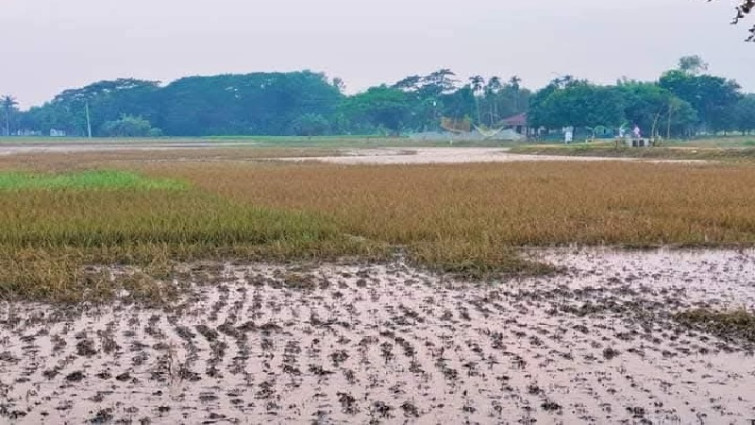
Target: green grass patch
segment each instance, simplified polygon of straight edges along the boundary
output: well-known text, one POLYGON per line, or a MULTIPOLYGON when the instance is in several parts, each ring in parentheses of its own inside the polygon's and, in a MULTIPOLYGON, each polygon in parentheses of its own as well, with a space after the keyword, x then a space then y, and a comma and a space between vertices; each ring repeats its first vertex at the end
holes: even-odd
POLYGON ((110 189, 172 190, 183 190, 188 188, 187 184, 177 180, 148 178, 132 172, 109 170, 94 170, 87 171, 57 174, 41 173, 9 172, 0 173, 0 190, 26 190, 45 189, 49 190, 62 189, 95 190, 110 189))

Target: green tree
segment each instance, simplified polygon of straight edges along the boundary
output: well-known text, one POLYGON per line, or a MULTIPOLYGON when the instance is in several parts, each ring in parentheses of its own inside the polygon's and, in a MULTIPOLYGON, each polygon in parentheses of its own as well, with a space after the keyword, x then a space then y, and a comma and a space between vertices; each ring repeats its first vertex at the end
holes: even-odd
POLYGON ((485 86, 485 78, 479 75, 476 75, 469 78, 471 88, 475 99, 475 105, 477 121, 478 123, 482 123, 482 120, 480 106, 480 100, 479 98, 482 93, 485 86))
POLYGON ((739 131, 744 135, 749 133, 755 130, 755 94, 748 94, 741 99, 736 106, 734 114, 735 129, 739 131))
POLYGON ((157 125, 168 134, 182 136, 232 135, 245 134, 270 135, 284 135, 293 133, 293 121, 305 114, 320 114, 328 120, 335 112, 344 97, 338 88, 324 74, 308 71, 285 73, 257 73, 242 75, 224 75, 209 77, 191 77, 178 80, 170 84, 160 91, 161 119, 157 125))
POLYGON ((477 100, 473 89, 471 85, 467 85, 451 93, 445 94, 441 96, 442 111, 442 115, 446 117, 450 117, 458 119, 469 118, 471 122, 474 115, 475 115, 477 100))
POLYGON ((438 97, 444 94, 449 94, 453 92, 457 89, 458 80, 455 79, 456 75, 454 72, 449 69, 441 69, 422 78, 422 85, 420 88, 423 97, 438 97))
POLYGON ((292 125, 294 133, 299 136, 305 136, 310 137, 323 135, 327 133, 330 127, 330 123, 326 118, 319 114, 311 113, 307 113, 295 119, 292 125))
POLYGON ((124 115, 120 119, 106 122, 102 125, 101 133, 106 136, 111 137, 145 137, 158 135, 160 134, 159 130, 152 128, 150 122, 143 118, 128 115, 124 115))
POLYGON ((59 94, 51 101, 40 107, 33 108, 25 114, 22 120, 26 129, 42 130, 45 134, 51 129, 63 130, 72 135, 82 135, 87 133, 87 123, 86 110, 89 106, 92 127, 96 130, 101 129, 105 122, 119 120, 122 115, 141 116, 150 121, 157 121, 159 117, 159 103, 157 97, 159 86, 158 82, 129 79, 120 79, 109 81, 101 81, 79 88, 66 90, 59 94))
POLYGON ((398 135, 411 115, 406 93, 399 89, 384 85, 369 89, 348 99, 343 106, 343 111, 352 123, 366 123, 375 128, 382 127, 389 130, 394 135, 398 135))
POLYGON ((697 111, 700 121, 709 129, 715 131, 723 131, 728 129, 731 124, 731 110, 741 97, 740 87, 735 81, 711 75, 693 75, 680 70, 674 70, 664 73, 659 82, 659 86, 667 90, 671 93, 690 104, 697 111))
POLYGON ((0 97, 0 105, 3 109, 5 121, 4 134, 6 136, 10 136, 11 132, 11 116, 16 110, 18 104, 17 100, 13 97, 9 95, 4 96, 0 97))
POLYGON ((667 137, 686 134, 697 121, 697 114, 690 104, 654 83, 631 81, 622 81, 616 87, 623 99, 625 117, 627 121, 638 126, 653 136, 660 135, 667 137))
POLYGON ((555 80, 534 96, 528 119, 533 126, 555 129, 570 126, 579 128, 603 126, 615 127, 619 125, 625 120, 623 99, 620 93, 613 87, 594 85, 586 81, 573 79, 572 77, 555 80))

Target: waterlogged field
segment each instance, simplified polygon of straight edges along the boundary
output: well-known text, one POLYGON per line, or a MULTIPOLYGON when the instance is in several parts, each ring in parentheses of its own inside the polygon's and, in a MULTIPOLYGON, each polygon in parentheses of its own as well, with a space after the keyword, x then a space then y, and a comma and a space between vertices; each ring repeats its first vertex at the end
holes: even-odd
POLYGON ((752 362, 755 291, 755 167, 751 163, 531 162, 351 166, 313 162, 289 163, 274 158, 333 156, 327 149, 230 149, 12 154, 0 158, 0 414, 0 421, 35 423, 124 421, 147 423, 268 421, 275 423, 464 423, 744 423, 755 415, 755 367, 752 362), (660 248, 664 250, 628 251, 624 248, 660 248))

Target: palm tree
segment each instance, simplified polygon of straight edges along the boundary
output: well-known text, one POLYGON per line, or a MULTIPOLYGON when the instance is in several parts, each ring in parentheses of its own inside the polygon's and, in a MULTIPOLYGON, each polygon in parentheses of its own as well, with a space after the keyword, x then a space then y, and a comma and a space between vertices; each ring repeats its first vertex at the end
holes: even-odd
POLYGON ((510 78, 509 83, 514 89, 518 91, 520 88, 520 84, 522 80, 519 76, 515 75, 510 78))
POLYGON ((513 90, 515 107, 515 111, 518 113, 520 110, 520 88, 521 88, 520 84, 522 79, 516 75, 515 75, 510 78, 509 83, 510 86, 513 90))
POLYGON ((474 94, 476 107, 477 117, 477 122, 481 125, 481 117, 479 99, 479 95, 482 90, 485 86, 485 78, 479 75, 474 76, 470 77, 470 84, 474 94))
POLYGON ((5 114, 5 136, 10 136, 10 116, 11 112, 15 109, 18 104, 17 100, 13 97, 9 95, 4 96, 0 97, 0 106, 4 110, 5 114))
POLYGON ((485 90, 489 111, 488 115, 489 121, 489 126, 493 126, 495 122, 499 119, 498 106, 498 95, 503 86, 500 77, 494 76, 489 79, 485 90))

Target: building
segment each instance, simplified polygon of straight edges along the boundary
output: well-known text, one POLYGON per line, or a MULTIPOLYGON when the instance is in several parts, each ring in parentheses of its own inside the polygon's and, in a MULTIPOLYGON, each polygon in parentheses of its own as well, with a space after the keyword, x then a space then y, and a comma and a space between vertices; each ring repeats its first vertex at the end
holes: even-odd
POLYGON ((503 119, 500 123, 500 125, 507 129, 511 129, 518 133, 524 136, 530 136, 530 129, 528 125, 526 112, 503 119))

